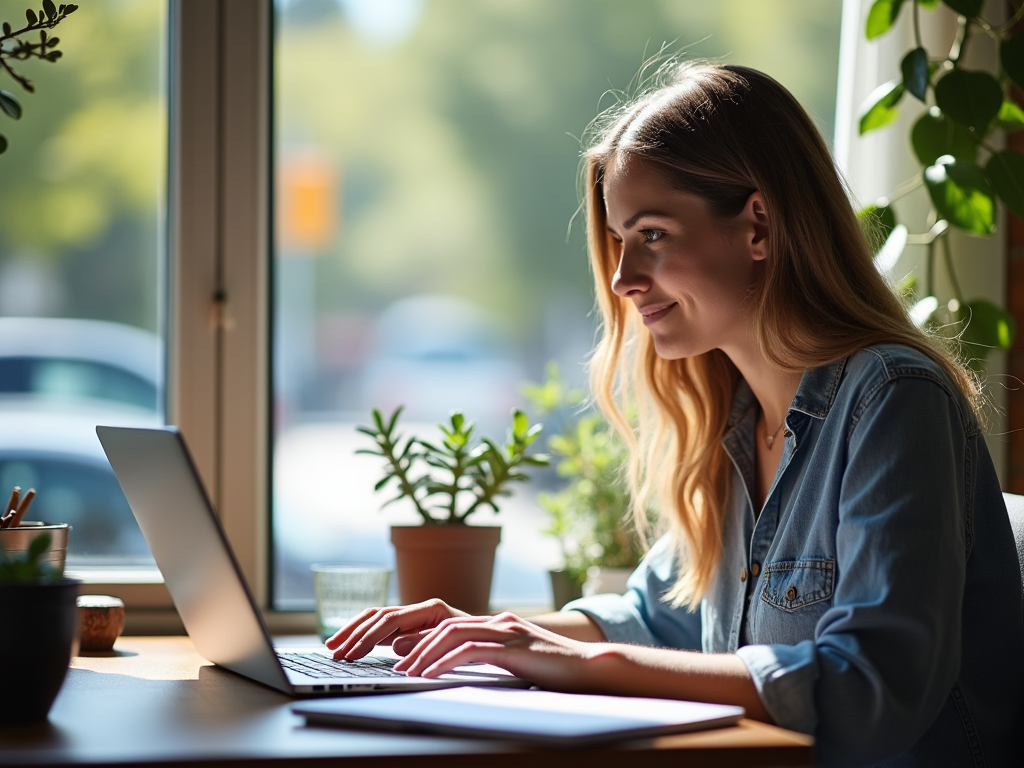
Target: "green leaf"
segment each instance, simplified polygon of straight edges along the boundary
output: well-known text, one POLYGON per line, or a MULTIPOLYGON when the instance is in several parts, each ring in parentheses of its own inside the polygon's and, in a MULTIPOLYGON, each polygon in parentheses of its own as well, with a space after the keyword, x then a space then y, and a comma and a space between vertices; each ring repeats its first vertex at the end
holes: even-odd
POLYGON ((987 72, 954 69, 937 82, 935 89, 936 105, 950 118, 980 135, 984 134, 989 124, 997 115, 1003 102, 1003 92, 997 80, 987 72))
POLYGON ((1002 105, 996 119, 995 123, 998 127, 1006 130, 1012 132, 1024 129, 1024 110, 1014 102, 1009 100, 1005 100, 1002 105))
POLYGON ((870 9, 866 23, 865 30, 866 39, 871 40, 887 32, 894 25, 904 0, 875 0, 870 9))
POLYGON ((51 534, 48 532, 44 532, 33 538, 30 543, 27 552, 27 558, 29 563, 34 563, 46 553, 51 543, 51 534))
POLYGON ((1012 345, 1016 330, 1013 316, 986 300, 978 299, 961 305, 956 314, 956 319, 963 324, 960 339, 965 346, 973 364, 975 358, 982 363, 992 349, 1008 350, 1012 345))
POLYGON ((915 294, 919 283, 917 276, 910 273, 901 281, 897 289, 897 293, 906 301, 910 301, 915 294))
POLYGON ((7 91, 0 89, 0 109, 13 119, 20 119, 22 115, 22 108, 14 95, 7 91))
POLYGON ((65 7, 65 15, 69 15, 80 8, 74 4, 67 4, 65 7))
POLYGON ((929 65, 927 51, 921 46, 910 51, 903 59, 901 63, 901 69, 904 88, 924 103, 926 97, 927 87, 929 83, 929 65))
POLYGON ((9 22, 4 21, 2 25, 3 32, 4 36, 11 35, 12 31, 11 24, 10 26, 9 22))
POLYGON ((8 146, 8 142, 6 138, 0 133, 0 154, 3 154, 7 150, 8 146))
POLYGON ((37 24, 38 19, 35 13, 32 9, 26 9, 26 18, 29 24, 33 26, 37 24))
POLYGON ((934 10, 938 5, 938 0, 918 0, 918 5, 922 8, 929 10, 934 10))
POLYGON ((878 87, 869 96, 865 103, 869 105, 862 113, 859 123, 859 131, 860 135, 884 126, 894 121, 898 115, 897 105, 904 93, 905 89, 902 83, 896 79, 878 87))
POLYGON ((519 409, 515 409, 512 414, 513 424, 513 436, 518 440, 524 439, 529 428, 529 421, 525 413, 519 409))
POLYGON ((985 174, 996 193, 1006 206, 1019 218, 1024 219, 1024 156, 1017 152, 1009 150, 999 152, 992 156, 985 168, 985 174))
POLYGON ((877 253, 888 238, 897 223, 894 210, 888 205, 869 205, 856 214, 872 248, 872 253, 877 253))
POLYGON ((994 202, 991 188, 981 168, 974 163, 957 161, 949 155, 924 170, 924 180, 933 203, 940 216, 947 220, 950 224, 973 234, 988 235, 995 231, 994 202))
POLYGON ((939 110, 933 107, 918 119, 911 131, 911 143, 917 159, 925 166, 932 165, 940 156, 951 155, 959 161, 975 162, 977 154, 977 144, 974 137, 967 128, 949 119, 939 110))
POLYGON ((1024 35, 1018 34, 1003 41, 1000 46, 1000 61, 1005 72, 1018 86, 1024 87, 1024 35))
POLYGON ((978 16, 981 12, 984 0, 943 0, 944 3, 959 14, 968 18, 973 18, 978 16))
POLYGON ((47 17, 51 20, 57 16, 57 9, 52 0, 43 0, 42 5, 47 17))

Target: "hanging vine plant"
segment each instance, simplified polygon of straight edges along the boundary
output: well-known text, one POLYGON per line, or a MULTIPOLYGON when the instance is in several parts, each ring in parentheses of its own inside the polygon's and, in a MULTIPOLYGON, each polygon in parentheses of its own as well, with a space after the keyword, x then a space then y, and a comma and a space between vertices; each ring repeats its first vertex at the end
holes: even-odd
POLYGON ((897 118, 902 101, 915 100, 925 108, 910 130, 910 145, 921 168, 920 174, 898 186, 891 195, 862 210, 859 215, 875 241, 876 263, 882 272, 890 271, 907 243, 923 245, 927 248, 923 286, 915 279, 906 280, 901 290, 918 297, 911 314, 920 325, 953 325, 972 367, 980 371, 992 349, 1008 350, 1015 334, 1014 320, 1008 313, 985 299, 964 297, 954 268, 949 237, 952 227, 977 236, 990 236, 996 232, 996 200, 1024 220, 1024 154, 992 146, 992 132, 1024 130, 1024 111, 1010 96, 1010 88, 1024 88, 1024 36, 1015 31, 1024 14, 1024 1, 1007 22, 993 25, 981 16, 984 0, 942 0, 958 17, 957 30, 949 50, 935 56, 922 45, 920 12, 936 10, 940 0, 876 0, 870 9, 864 33, 869 41, 890 31, 905 5, 912 15, 915 45, 901 60, 901 77, 879 86, 868 98, 858 123, 861 135, 888 125, 897 118), (911 233, 899 221, 892 203, 922 186, 927 190, 931 207, 922 231, 911 233), (967 70, 962 65, 963 55, 975 34, 990 37, 1000 50, 998 71, 967 70), (945 305, 940 305, 933 280, 939 254, 954 295, 945 305))

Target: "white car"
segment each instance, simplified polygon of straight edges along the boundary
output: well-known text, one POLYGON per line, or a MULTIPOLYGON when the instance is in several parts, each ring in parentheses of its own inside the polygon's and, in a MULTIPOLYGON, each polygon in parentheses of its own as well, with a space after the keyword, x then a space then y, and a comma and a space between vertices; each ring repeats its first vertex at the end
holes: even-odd
POLYGON ((0 492, 5 499, 14 485, 38 490, 27 518, 72 525, 67 562, 72 565, 151 564, 153 560, 95 434, 96 425, 154 426, 162 423, 162 346, 155 335, 133 327, 100 321, 40 318, 0 318, 0 492))

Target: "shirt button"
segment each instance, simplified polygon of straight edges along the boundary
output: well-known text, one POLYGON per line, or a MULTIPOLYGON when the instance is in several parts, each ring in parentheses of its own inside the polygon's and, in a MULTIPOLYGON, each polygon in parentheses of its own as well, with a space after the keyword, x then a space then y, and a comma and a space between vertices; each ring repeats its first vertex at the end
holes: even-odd
POLYGON ((792 600, 797 597, 797 590, 794 586, 790 586, 786 593, 787 599, 792 600))
POLYGON ((741 569, 740 576, 740 580, 741 582, 745 582, 747 578, 747 570, 745 567, 741 569))
POLYGON ((756 562, 751 565, 751 575, 756 578, 760 572, 760 564, 756 562))

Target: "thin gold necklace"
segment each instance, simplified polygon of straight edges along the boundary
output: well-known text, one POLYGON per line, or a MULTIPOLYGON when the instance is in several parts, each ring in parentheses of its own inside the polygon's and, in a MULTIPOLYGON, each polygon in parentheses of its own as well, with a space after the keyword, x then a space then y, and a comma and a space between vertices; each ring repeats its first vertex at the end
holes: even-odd
MULTIPOLYGON (((772 434, 765 434, 765 441, 768 449, 772 449, 775 439, 779 432, 785 424, 785 417, 772 434)), ((765 423, 765 428, 767 432, 767 422, 763 419, 765 423)))

